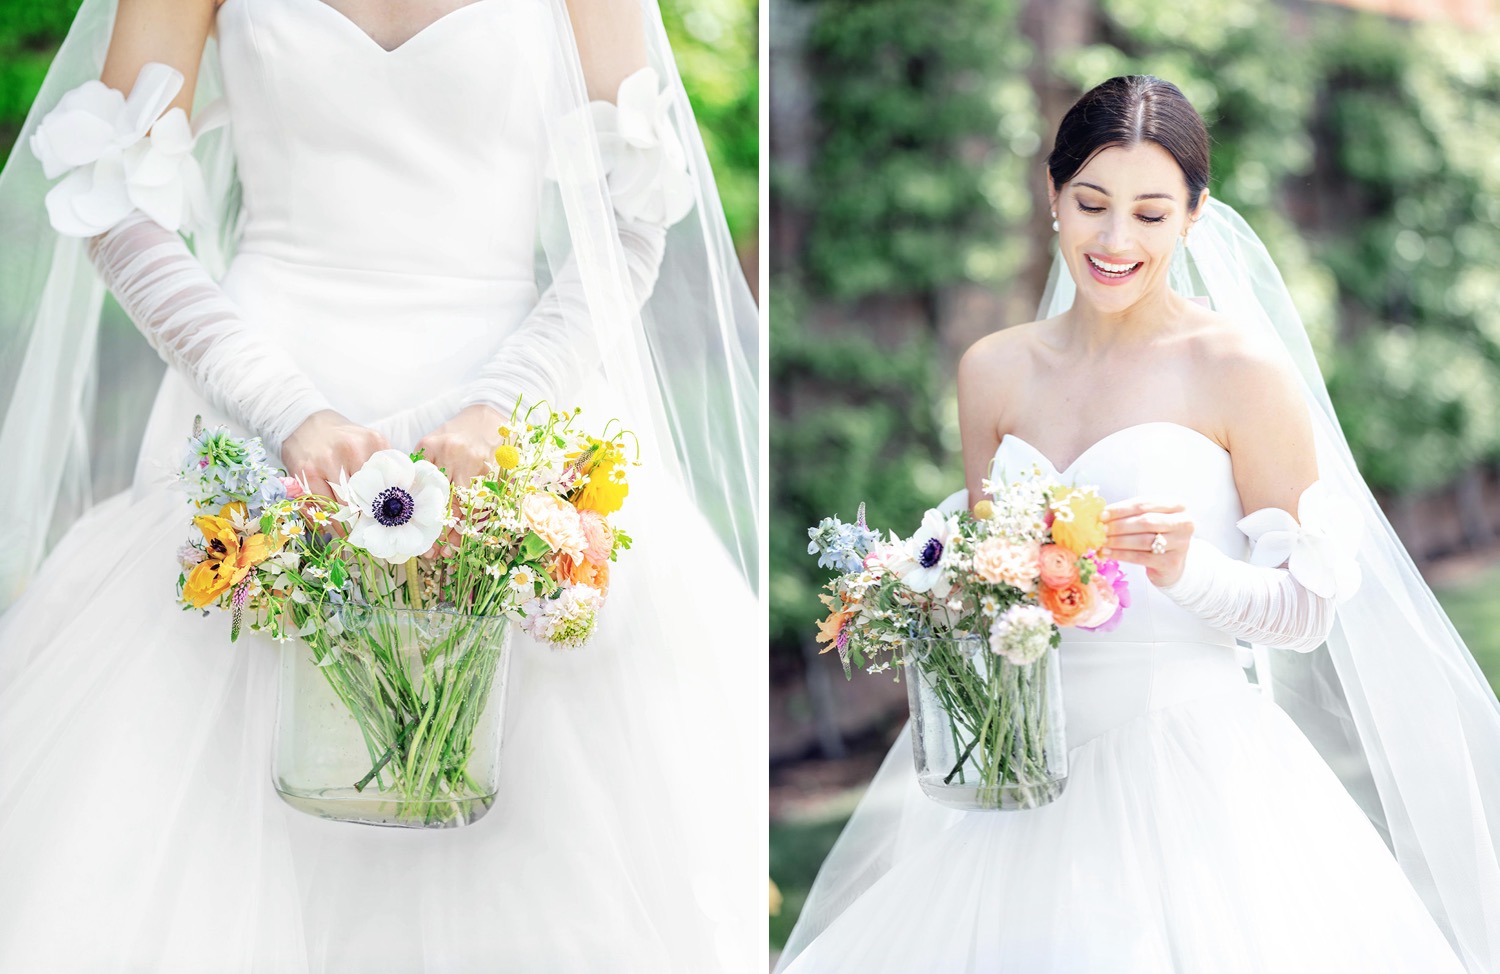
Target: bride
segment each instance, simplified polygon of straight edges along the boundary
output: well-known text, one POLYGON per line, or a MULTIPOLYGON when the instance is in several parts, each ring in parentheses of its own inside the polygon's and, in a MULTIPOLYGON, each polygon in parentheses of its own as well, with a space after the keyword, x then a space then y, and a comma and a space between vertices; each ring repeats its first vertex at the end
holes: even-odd
POLYGON ((756 318, 655 3, 645 0, 434 0, 398 5, 363 0, 85 0, 0 179, 0 443, 14 514, 0 530, 0 963, 4 971, 502 972, 565 974, 748 971, 763 942, 756 921, 763 867, 739 839, 760 827, 751 735, 761 713, 734 666, 764 645, 757 589, 756 318), (172 595, 190 510, 171 479, 196 416, 253 436, 318 491, 383 447, 423 451, 458 480, 480 471, 516 401, 581 408, 589 430, 616 418, 641 441, 622 521, 636 542, 617 568, 596 639, 578 651, 551 651, 517 633, 498 802, 481 822, 440 833, 377 829, 315 819, 281 804, 269 779, 278 646, 257 633, 229 646, 226 619, 182 613, 172 595), (100 348, 105 286, 169 367, 166 377, 100 348), (134 425, 107 402, 95 418, 95 388, 160 382, 148 422, 134 425), (130 488, 91 505, 92 483, 105 481, 110 437, 141 443, 130 488))
POLYGON ((1300 321, 1264 248, 1233 210, 1209 198, 1209 139, 1200 117, 1175 86, 1151 76, 1115 77, 1085 94, 1063 119, 1047 166, 1058 250, 1040 320, 989 335, 963 356, 957 382, 968 501, 980 499, 982 481, 1043 474, 1098 487, 1107 501, 1105 555, 1122 561, 1134 600, 1113 632, 1061 631, 1069 783, 1054 804, 1019 812, 954 812, 924 798, 912 771, 909 734, 900 737, 820 872, 780 962, 787 974, 842 971, 883 972, 1486 972, 1500 971, 1500 721, 1494 696, 1364 487, 1340 433, 1300 321), (1254 655, 1256 684, 1248 682, 1237 656, 1254 655))

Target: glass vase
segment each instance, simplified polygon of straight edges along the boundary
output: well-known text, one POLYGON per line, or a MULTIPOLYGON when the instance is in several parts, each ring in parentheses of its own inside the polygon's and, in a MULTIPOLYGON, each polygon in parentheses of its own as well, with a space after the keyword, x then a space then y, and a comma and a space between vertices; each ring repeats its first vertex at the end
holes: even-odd
POLYGON ((1047 804, 1060 796, 1067 780, 1067 758, 1058 649, 1052 648, 1034 662, 1019 666, 990 651, 988 639, 970 635, 906 640, 904 662, 912 723, 914 758, 920 787, 929 797, 943 805, 968 810, 1028 809, 1047 804))
POLYGON ((478 821, 491 807, 498 789, 498 768, 511 640, 511 622, 502 616, 480 617, 442 610, 347 607, 334 616, 304 625, 304 637, 282 644, 278 712, 273 758, 273 781, 283 800, 303 812, 338 821, 412 828, 452 828, 478 821))

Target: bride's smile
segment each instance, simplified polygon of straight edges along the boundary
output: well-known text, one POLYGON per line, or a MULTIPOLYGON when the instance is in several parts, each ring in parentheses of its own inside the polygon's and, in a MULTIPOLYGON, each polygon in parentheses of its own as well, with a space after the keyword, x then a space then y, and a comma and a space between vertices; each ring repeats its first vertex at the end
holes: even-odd
POLYGON ((1177 244, 1190 224, 1186 201, 1191 195, 1180 166, 1170 153, 1154 142, 1143 142, 1130 147, 1108 146, 1097 153, 1062 187, 1048 187, 1057 221, 1059 247, 1078 289, 1080 313, 1110 317, 1145 315, 1159 320, 1161 302, 1167 298, 1167 276, 1177 244))

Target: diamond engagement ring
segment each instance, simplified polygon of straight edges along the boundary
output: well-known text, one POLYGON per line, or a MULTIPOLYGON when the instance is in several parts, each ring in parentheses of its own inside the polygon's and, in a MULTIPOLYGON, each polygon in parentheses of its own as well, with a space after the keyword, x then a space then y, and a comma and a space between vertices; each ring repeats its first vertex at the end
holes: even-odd
POLYGON ((1159 555, 1164 554, 1167 550, 1167 542, 1165 538, 1161 533, 1156 533, 1151 544, 1150 549, 1153 554, 1159 555))

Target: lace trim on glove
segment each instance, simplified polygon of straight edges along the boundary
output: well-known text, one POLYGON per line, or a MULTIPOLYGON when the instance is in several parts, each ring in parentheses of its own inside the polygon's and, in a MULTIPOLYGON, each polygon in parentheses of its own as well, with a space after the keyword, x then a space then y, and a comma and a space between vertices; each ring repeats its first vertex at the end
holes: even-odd
MULTIPOLYGON (((625 219, 667 227, 679 222, 694 206, 694 181, 688 169, 686 154, 670 119, 671 89, 661 88, 656 70, 645 66, 621 81, 615 103, 599 100, 588 103, 588 116, 598 143, 607 183, 615 210, 625 219)), ((565 141, 585 147, 590 141, 582 119, 569 118, 565 141)), ((548 167, 549 178, 557 179, 554 168, 548 167)))
POLYGON ((1362 534, 1362 526, 1355 506, 1334 494, 1321 479, 1306 488, 1297 503, 1298 518, 1279 508, 1264 508, 1242 518, 1236 525, 1252 540, 1250 564, 1265 567, 1278 567, 1284 564, 1295 579, 1316 595, 1342 602, 1357 590, 1361 582, 1361 571, 1356 557, 1362 534))
POLYGON ((45 116, 28 144, 49 180, 68 173, 45 197, 50 221, 59 234, 90 238, 111 229, 137 208, 167 230, 195 227, 208 211, 206 184, 193 150, 197 137, 228 122, 223 102, 208 105, 191 126, 181 108, 166 109, 184 84, 184 76, 172 66, 152 61, 142 67, 128 97, 98 80, 90 80, 65 93, 55 108, 45 116))

